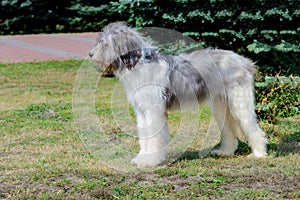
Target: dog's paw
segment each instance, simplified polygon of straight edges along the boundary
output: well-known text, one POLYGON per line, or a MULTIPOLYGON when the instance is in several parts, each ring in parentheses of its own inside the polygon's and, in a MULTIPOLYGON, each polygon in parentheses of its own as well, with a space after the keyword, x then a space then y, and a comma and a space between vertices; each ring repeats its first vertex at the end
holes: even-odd
POLYGON ((138 156, 131 161, 132 163, 137 165, 138 168, 153 167, 155 167, 163 162, 165 158, 165 156, 157 155, 157 153, 153 153, 149 154, 138 154, 138 156))
POLYGON ((267 153, 265 151, 261 152, 257 151, 254 150, 251 154, 248 155, 248 158, 263 158, 267 157, 267 153))
POLYGON ((222 156, 223 157, 235 155, 234 154, 233 152, 229 152, 222 149, 215 149, 211 151, 212 156, 213 155, 222 156))

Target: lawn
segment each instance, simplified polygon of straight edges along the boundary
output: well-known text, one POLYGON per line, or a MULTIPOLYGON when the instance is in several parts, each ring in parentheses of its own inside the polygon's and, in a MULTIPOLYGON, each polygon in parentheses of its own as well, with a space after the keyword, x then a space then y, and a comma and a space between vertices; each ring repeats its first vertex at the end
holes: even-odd
MULTIPOLYGON (((86 122, 96 123, 99 130, 92 124, 89 131, 78 131, 78 117, 74 108, 74 93, 78 79, 77 74, 83 61, 55 61, 18 64, 0 64, 0 199, 300 199, 300 118, 278 119, 274 125, 261 120, 260 125, 266 132, 269 141, 268 148, 268 157, 264 159, 248 159, 249 147, 241 142, 236 156, 225 158, 214 157, 206 154, 199 156, 199 150, 206 146, 210 149, 212 144, 206 144, 205 135, 212 120, 207 104, 201 107, 196 121, 190 118, 196 114, 182 114, 178 113, 170 114, 170 127, 172 140, 189 140, 180 132, 192 132, 193 138, 198 137, 199 141, 189 141, 188 147, 181 150, 183 154, 173 162, 155 169, 139 170, 130 165, 129 161, 138 148, 134 130, 134 113, 128 106, 120 85, 116 79, 103 77, 93 85, 95 100, 91 105, 93 116, 86 122), (109 148, 114 152, 114 156, 100 151, 109 148), (190 127, 191 122, 196 122, 196 128, 190 127), (104 142, 98 140, 105 138, 104 142)), ((88 98, 88 91, 76 96, 83 99, 88 98)), ((174 152, 177 147, 174 143, 174 152)))

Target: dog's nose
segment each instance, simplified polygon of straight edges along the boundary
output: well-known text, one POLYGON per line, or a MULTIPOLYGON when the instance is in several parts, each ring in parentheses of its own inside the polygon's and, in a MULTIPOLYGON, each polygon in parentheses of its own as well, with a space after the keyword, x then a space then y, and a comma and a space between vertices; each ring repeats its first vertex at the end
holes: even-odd
POLYGON ((92 58, 94 54, 91 50, 88 54, 90 58, 91 57, 92 58))

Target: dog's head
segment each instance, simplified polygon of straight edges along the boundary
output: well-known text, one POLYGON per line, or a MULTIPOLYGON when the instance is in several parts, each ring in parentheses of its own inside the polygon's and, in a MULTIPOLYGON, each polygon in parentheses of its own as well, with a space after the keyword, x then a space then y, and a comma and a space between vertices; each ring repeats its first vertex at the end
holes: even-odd
POLYGON ((126 68, 131 69, 136 65, 140 58, 142 49, 147 46, 143 37, 137 32, 131 28, 124 22, 117 22, 109 25, 103 28, 98 37, 97 42, 95 46, 89 53, 89 55, 93 61, 97 63, 101 70, 105 71, 109 70, 113 72, 113 71, 126 68))

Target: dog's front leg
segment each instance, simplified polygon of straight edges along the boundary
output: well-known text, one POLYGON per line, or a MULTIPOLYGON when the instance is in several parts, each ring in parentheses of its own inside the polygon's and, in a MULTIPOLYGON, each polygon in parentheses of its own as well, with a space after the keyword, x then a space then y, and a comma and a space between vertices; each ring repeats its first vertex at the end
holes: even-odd
POLYGON ((164 161, 166 157, 169 140, 169 136, 166 111, 163 106, 159 105, 152 105, 151 108, 144 111, 139 109, 136 110, 137 120, 137 127, 139 139, 140 150, 136 158, 131 161, 136 164, 139 168, 144 167, 156 166, 164 161))

